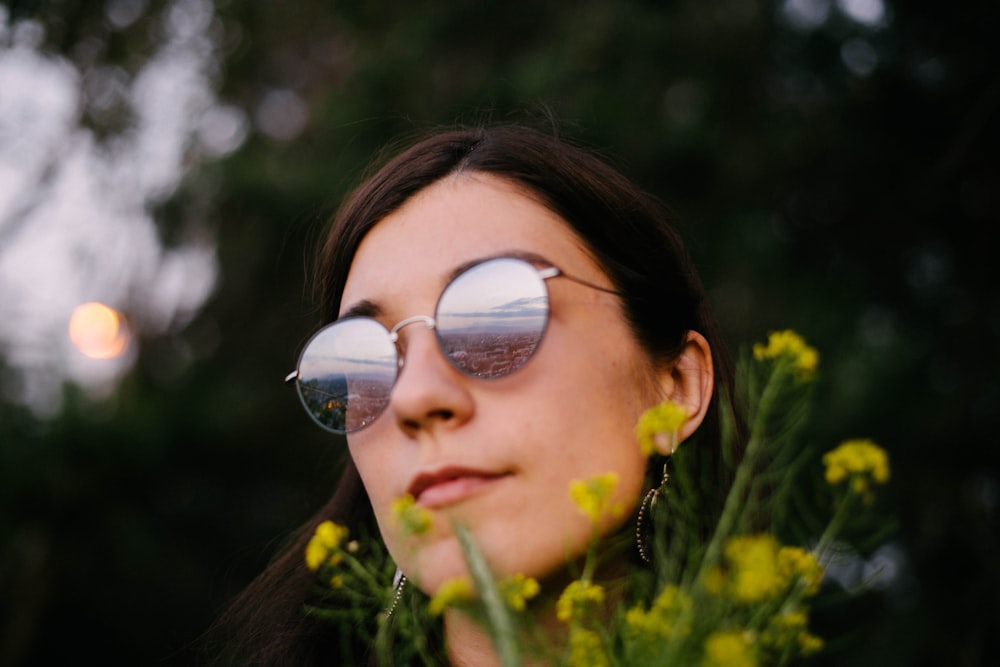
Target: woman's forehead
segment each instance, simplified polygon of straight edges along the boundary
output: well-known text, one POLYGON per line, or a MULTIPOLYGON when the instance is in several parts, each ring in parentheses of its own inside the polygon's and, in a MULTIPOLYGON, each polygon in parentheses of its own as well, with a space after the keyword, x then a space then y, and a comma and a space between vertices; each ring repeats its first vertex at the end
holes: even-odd
POLYGON ((562 218, 515 185, 503 179, 480 173, 462 173, 446 177, 418 193, 399 209, 377 223, 360 243, 349 270, 341 303, 343 309, 362 299, 372 300, 388 298, 408 286, 425 285, 442 289, 457 268, 475 261, 504 254, 535 254, 567 271, 582 277, 600 278, 603 272, 574 231, 562 218))

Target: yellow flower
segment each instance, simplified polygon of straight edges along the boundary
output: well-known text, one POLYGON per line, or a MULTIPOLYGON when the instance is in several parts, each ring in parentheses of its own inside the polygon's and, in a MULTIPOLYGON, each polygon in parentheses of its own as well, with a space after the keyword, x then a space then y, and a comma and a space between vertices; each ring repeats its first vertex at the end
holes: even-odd
POLYGON ((666 401, 644 412, 635 426, 635 434, 642 451, 646 456, 650 456, 657 452, 663 455, 670 455, 676 450, 677 444, 678 431, 691 415, 685 407, 671 401, 666 401))
POLYGON ((690 631, 690 619, 687 615, 692 603, 690 597, 673 585, 669 585, 657 596, 648 612, 639 605, 628 610, 625 617, 627 632, 634 637, 641 637, 652 640, 661 640, 688 635, 690 631))
POLYGON ((737 601, 745 603, 761 602, 774 597, 800 581, 805 594, 814 595, 818 590, 823 577, 823 569, 814 554, 798 547, 780 545, 771 534, 761 534, 731 537, 724 542, 723 550, 728 568, 724 570, 716 567, 709 568, 703 576, 702 585, 706 591, 714 595, 725 593, 737 601))
POLYGON ((818 592, 825 571, 814 554, 798 547, 784 546, 779 549, 778 556, 778 562, 779 570, 784 577, 789 580, 796 578, 800 578, 803 584, 804 590, 807 595, 813 595, 818 592))
POLYGON ((428 604, 428 610, 431 615, 436 616, 440 615, 449 607, 471 601, 473 597, 473 589, 469 580, 464 577, 457 577, 446 581, 441 585, 428 604))
POLYGON ((407 533, 414 535, 419 535, 427 532, 431 527, 431 516, 429 511, 422 507, 416 505, 414 497, 410 494, 406 494, 392 502, 391 510, 393 515, 407 533))
POLYGON ((524 611, 527 601, 537 596, 540 591, 539 583, 534 578, 526 577, 522 574, 516 574, 499 582, 498 586, 502 595, 510 608, 516 611, 524 611))
POLYGON ((755 667, 758 663, 751 636, 745 631, 737 630, 712 632, 706 639, 704 649, 703 667, 755 667))
POLYGON ((766 346, 760 343, 753 345, 753 355, 756 360, 786 358, 792 362, 800 378, 806 380, 811 378, 818 366, 819 358, 818 352, 807 344, 805 340, 797 333, 791 330, 770 332, 766 346))
POLYGON ((331 521, 325 521, 318 525, 314 534, 308 543, 306 549, 305 558, 307 566, 311 571, 317 571, 323 564, 336 565, 341 561, 340 544, 348 534, 348 529, 331 521))
POLYGON ((779 593, 786 586, 787 580, 778 569, 778 543, 772 535, 764 534, 732 537, 727 540, 724 547, 724 553, 733 570, 730 591, 734 599, 743 602, 756 602, 765 600, 779 593))
POLYGON ((771 618, 761 637, 762 644, 780 653, 784 653, 789 649, 795 648, 802 655, 808 655, 816 652, 823 647, 823 640, 808 632, 808 616, 805 610, 793 610, 778 614, 771 618))
POLYGON ((807 656, 820 651, 824 646, 823 639, 808 632, 801 632, 798 637, 799 648, 802 655, 807 656))
POLYGON ((873 499, 870 489, 870 483, 885 484, 890 476, 888 454, 871 440, 861 439, 844 441, 836 448, 823 456, 823 462, 826 466, 825 479, 830 485, 836 485, 850 478, 851 489, 860 494, 870 503, 873 499))
POLYGON ((568 623, 583 616, 588 606, 602 604, 605 598, 604 590, 601 586, 582 580, 575 580, 566 587, 558 599, 556 606, 557 618, 562 621, 568 623))
POLYGON ((571 630, 568 643, 568 656, 567 663, 569 667, 606 667, 610 664, 599 635, 593 631, 577 627, 571 630))
POLYGON ((613 503, 612 499, 619 480, 618 474, 608 471, 585 480, 573 480, 570 484, 570 496, 581 512, 586 515, 596 524, 606 517, 616 518, 621 516, 624 510, 622 503, 613 503))

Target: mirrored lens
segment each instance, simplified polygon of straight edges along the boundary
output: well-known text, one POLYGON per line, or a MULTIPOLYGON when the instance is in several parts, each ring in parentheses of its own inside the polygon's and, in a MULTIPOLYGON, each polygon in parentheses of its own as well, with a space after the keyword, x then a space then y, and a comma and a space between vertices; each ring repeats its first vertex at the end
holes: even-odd
POLYGON ((448 286, 439 299, 436 315, 436 329, 442 351, 459 368, 472 375, 485 378, 501 377, 523 366, 532 355, 543 337, 548 317, 548 296, 544 281, 533 266, 521 260, 505 258, 482 263, 463 273, 448 286))
POLYGON ((323 427, 339 433, 355 431, 373 421, 386 406, 397 372, 396 349, 384 327, 374 320, 367 318, 348 318, 322 329, 306 345, 299 362, 297 385, 300 396, 307 411, 323 427))

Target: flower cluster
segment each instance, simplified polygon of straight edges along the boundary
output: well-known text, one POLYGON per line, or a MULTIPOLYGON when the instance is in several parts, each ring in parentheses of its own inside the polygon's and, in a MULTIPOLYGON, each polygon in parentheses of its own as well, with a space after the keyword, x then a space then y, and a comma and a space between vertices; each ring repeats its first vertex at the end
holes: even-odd
POLYGON ((765 360, 769 359, 790 362, 796 370, 800 378, 806 380, 811 379, 817 368, 819 361, 819 354, 814 348, 810 347, 800 335, 790 330, 770 332, 766 345, 758 343, 753 346, 753 357, 758 360, 765 360))
MULTIPOLYGON (((314 534, 307 545, 305 557, 307 567, 314 572, 335 567, 340 564, 343 558, 344 551, 341 546, 343 540, 347 538, 349 532, 347 528, 331 521, 325 521, 317 526, 314 534)), ((344 584, 342 574, 335 573, 330 575, 327 580, 331 587, 336 588, 344 584)), ((353 542, 348 545, 348 548, 356 549, 357 545, 353 542)))
POLYGON ((754 642, 752 634, 745 630, 735 629, 733 630, 716 631, 709 634, 704 643, 704 655, 700 665, 704 667, 755 667, 758 663, 754 648, 754 642))
POLYGON ((556 614, 558 619, 565 622, 579 621, 594 613, 605 600, 605 590, 599 585, 582 579, 571 582, 563 591, 556 604, 556 614))
POLYGON ((691 596, 675 585, 667 585, 654 600, 647 610, 641 603, 629 609, 625 615, 626 636, 633 640, 643 638, 657 642, 665 640, 680 640, 690 636, 692 624, 691 612, 694 605, 691 596))
POLYGON ((666 401, 643 413, 636 425, 635 434, 639 445, 642 451, 647 457, 657 453, 667 456, 673 454, 678 445, 678 433, 680 429, 690 416, 688 409, 683 406, 671 401, 666 401))
POLYGON ((556 603, 556 618, 567 625, 569 629, 566 664, 572 667, 606 667, 610 662, 603 640, 597 631, 600 616, 605 600, 605 591, 603 587, 593 583, 587 577, 571 582, 563 591, 556 603))
POLYGON ((432 522, 430 512, 424 508, 416 505, 414 495, 406 494, 393 502, 391 509, 392 514, 399 523, 405 533, 412 535, 421 535, 431 530, 432 522))
POLYGON ((428 605, 428 609, 432 616, 440 616, 448 607, 456 607, 474 600, 474 591, 471 581, 465 577, 457 577, 443 583, 431 599, 428 605))
POLYGON ((615 519, 621 517, 624 511, 624 505, 620 502, 615 502, 614 497, 620 477, 614 472, 606 472, 584 480, 573 480, 570 484, 570 496, 581 512, 590 518, 591 522, 596 525, 607 519, 615 519))
POLYGON ((845 481, 849 481, 851 490, 860 495, 869 503, 874 499, 871 490, 872 483, 883 484, 889 480, 889 461, 886 452, 869 440, 857 439, 845 441, 836 448, 824 455, 823 460, 826 467, 825 478, 830 485, 838 485, 845 481))
POLYGON ((519 574, 516 574, 506 579, 502 580, 498 583, 501 594, 509 608, 515 611, 524 611, 527 605, 527 602, 538 595, 540 591, 540 587, 536 579, 519 574))
POLYGON ((814 554, 793 546, 781 546, 772 534, 763 533, 754 535, 734 536, 726 540, 724 548, 725 567, 711 567, 706 573, 704 585, 710 592, 728 595, 737 602, 751 604, 766 601, 795 586, 800 586, 808 595, 817 592, 824 573, 814 554))
POLYGON ((772 617, 761 635, 761 644, 765 649, 775 653, 799 653, 805 657, 821 650, 824 644, 822 639, 810 633, 808 629, 808 616, 805 610, 791 610, 782 612, 772 617))

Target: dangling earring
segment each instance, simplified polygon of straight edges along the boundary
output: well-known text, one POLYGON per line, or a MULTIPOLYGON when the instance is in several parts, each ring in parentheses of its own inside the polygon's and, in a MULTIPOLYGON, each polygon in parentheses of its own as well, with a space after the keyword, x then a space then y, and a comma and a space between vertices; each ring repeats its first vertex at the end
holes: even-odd
POLYGON ((652 563, 652 558, 650 551, 650 545, 652 541, 652 528, 644 524, 648 521, 653 522, 648 518, 656 504, 658 498, 666 495, 666 489, 669 478, 666 461, 663 465, 662 479, 659 486, 653 487, 646 493, 640 506, 636 523, 636 530, 635 535, 638 552, 642 560, 647 563, 652 563))
POLYGON ((392 617, 399 603, 408 579, 397 566, 393 579, 394 595, 389 607, 385 610, 384 615, 387 620, 392 617))

